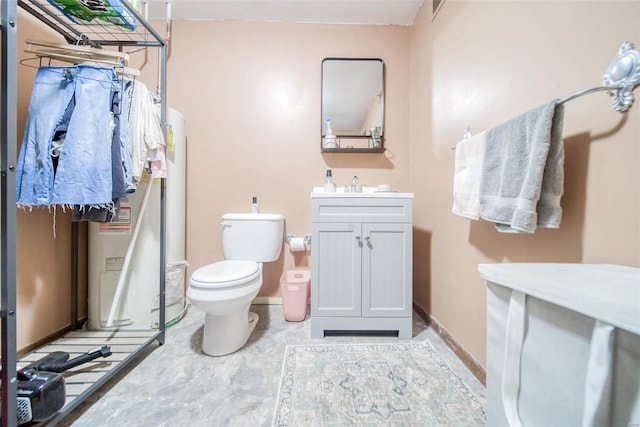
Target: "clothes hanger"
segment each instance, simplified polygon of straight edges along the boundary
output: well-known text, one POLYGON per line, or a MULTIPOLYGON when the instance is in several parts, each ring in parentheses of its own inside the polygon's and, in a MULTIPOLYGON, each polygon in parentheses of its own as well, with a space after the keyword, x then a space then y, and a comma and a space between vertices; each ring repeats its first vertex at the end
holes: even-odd
MULTIPOLYGON (((117 74, 127 76, 136 77, 140 75, 140 71, 123 65, 128 59, 128 54, 121 52, 110 51, 82 46, 63 44, 27 39, 28 46, 25 52, 33 54, 37 59, 48 58, 70 63, 76 64, 113 66, 117 74), (36 46, 45 46, 45 49, 38 49, 33 47, 36 46)), ((24 66, 27 60, 36 58, 28 58, 20 61, 24 66)))
POLYGON ((29 52, 33 54, 38 58, 49 58, 65 62, 68 62, 79 65, 98 65, 113 66, 117 74, 135 77, 140 76, 140 71, 137 69, 123 66, 121 63, 107 60, 91 58, 81 56, 61 54, 29 50, 25 50, 25 52, 29 52))
POLYGON ((29 47, 33 45, 47 48, 49 49, 37 49, 41 51, 49 51, 54 53, 58 51, 61 53, 82 54, 96 58, 112 58, 119 59, 128 63, 129 57, 128 53, 104 49, 100 49, 82 45, 64 43, 47 41, 27 38, 25 42, 29 47))

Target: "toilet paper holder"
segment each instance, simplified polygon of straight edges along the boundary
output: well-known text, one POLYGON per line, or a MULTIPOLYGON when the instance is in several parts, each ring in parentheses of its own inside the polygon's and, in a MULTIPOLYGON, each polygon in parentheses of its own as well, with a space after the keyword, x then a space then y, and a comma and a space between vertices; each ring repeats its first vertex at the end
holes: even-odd
MULTIPOLYGON (((304 238, 304 243, 307 244, 311 244, 311 236, 309 235, 305 235, 304 238)), ((290 244, 291 240, 295 237, 292 235, 286 235, 286 239, 285 239, 287 244, 290 244)))

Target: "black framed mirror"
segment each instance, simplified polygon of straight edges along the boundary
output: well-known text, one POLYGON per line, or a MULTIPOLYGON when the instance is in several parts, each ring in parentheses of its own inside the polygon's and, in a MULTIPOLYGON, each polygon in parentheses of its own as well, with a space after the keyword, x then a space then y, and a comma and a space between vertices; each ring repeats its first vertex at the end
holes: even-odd
POLYGON ((321 121, 321 148, 323 152, 384 152, 384 115, 385 71, 384 60, 377 58, 325 58, 322 62, 321 121))

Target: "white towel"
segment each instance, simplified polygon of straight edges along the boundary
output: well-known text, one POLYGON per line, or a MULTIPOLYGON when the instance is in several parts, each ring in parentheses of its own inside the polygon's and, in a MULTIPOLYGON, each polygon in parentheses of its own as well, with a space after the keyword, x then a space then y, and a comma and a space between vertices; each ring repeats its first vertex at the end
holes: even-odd
POLYGON ((563 168, 564 152, 562 141, 563 106, 557 104, 557 100, 553 100, 541 106, 493 128, 487 132, 486 145, 480 193, 480 218, 496 223, 500 232, 533 233, 537 226, 553 228, 559 228, 562 212, 560 201, 563 191, 563 168))
POLYGON ((480 187, 487 131, 485 131, 470 137, 462 140, 456 144, 455 151, 455 167, 453 189, 453 202, 452 213, 474 220, 480 219, 480 187))

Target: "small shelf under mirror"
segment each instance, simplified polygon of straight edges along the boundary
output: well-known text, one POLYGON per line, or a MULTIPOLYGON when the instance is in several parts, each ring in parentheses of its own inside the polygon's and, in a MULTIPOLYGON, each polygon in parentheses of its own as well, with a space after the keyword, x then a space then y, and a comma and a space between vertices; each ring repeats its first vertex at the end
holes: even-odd
POLYGON ((322 148, 321 151, 323 153, 385 153, 385 148, 381 147, 379 148, 322 148))
POLYGON ((374 139, 368 136, 361 135, 343 136, 331 139, 332 146, 327 146, 327 142, 326 138, 322 138, 321 152, 325 153, 329 152, 334 153, 381 153, 385 151, 384 144, 384 138, 380 138, 374 139))

